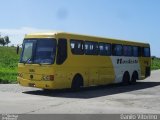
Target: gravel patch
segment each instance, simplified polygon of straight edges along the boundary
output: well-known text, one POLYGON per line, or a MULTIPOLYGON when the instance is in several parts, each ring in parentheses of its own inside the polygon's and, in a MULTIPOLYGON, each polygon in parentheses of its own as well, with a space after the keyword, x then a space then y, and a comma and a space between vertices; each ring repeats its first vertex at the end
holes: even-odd
POLYGON ((0 91, 5 92, 11 92, 15 93, 29 91, 38 90, 42 90, 37 88, 25 87, 21 86, 18 84, 0 84, 0 91))

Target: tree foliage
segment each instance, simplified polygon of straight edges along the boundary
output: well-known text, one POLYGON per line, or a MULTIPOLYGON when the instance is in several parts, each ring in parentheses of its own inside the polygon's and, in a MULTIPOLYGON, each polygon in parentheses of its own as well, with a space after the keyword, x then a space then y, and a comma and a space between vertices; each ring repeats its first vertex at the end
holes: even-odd
POLYGON ((9 37, 7 36, 3 37, 0 37, 0 45, 4 46, 9 44, 10 42, 9 37))

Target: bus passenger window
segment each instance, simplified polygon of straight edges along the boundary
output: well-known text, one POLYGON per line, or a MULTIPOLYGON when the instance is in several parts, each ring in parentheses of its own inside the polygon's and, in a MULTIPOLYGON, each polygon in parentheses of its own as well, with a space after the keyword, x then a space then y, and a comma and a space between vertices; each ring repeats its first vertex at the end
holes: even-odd
POLYGON ((92 55, 93 50, 93 46, 91 42, 85 41, 85 54, 88 55, 92 55))
POLYGON ((126 56, 132 56, 132 47, 130 46, 123 46, 123 55, 126 56))
POLYGON ((134 46, 133 47, 133 57, 138 57, 138 47, 134 46))
POLYGON ((81 40, 72 40, 74 39, 70 40, 71 51, 73 54, 80 55, 84 54, 84 50, 83 47, 84 49, 83 45, 83 41, 81 40))
POLYGON ((99 49, 98 43, 96 42, 91 43, 93 44, 93 55, 98 55, 99 49))
POLYGON ((58 48, 57 54, 57 58, 56 62, 58 65, 63 64, 67 57, 67 40, 65 39, 59 39, 58 42, 58 46, 57 50, 58 48))
POLYGON ((85 54, 88 55, 98 55, 99 49, 98 43, 97 42, 93 42, 85 41, 85 54))
POLYGON ((122 52, 123 54, 122 49, 122 45, 116 44, 112 44, 112 55, 115 56, 122 56, 122 52))
POLYGON ((150 48, 144 48, 143 51, 144 55, 143 53, 144 57, 150 57, 150 48))
POLYGON ((99 55, 104 56, 109 56, 111 53, 111 45, 106 43, 99 43, 99 55))

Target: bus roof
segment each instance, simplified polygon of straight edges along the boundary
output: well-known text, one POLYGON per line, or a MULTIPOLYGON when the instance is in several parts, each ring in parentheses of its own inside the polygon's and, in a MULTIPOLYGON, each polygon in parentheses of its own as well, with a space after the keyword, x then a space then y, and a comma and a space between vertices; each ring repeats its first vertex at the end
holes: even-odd
POLYGON ((25 35, 25 39, 32 38, 52 38, 56 36, 71 36, 72 40, 74 37, 75 39, 78 38, 85 38, 81 40, 87 40, 87 38, 91 38, 91 39, 95 38, 93 39, 98 39, 104 41, 108 40, 109 42, 114 43, 121 42, 122 44, 125 43, 132 44, 136 45, 137 44, 141 46, 141 45, 144 46, 149 46, 149 43, 146 43, 134 41, 127 40, 117 39, 105 37, 94 36, 88 35, 79 34, 66 32, 44 32, 40 33, 33 33, 27 34, 25 35))

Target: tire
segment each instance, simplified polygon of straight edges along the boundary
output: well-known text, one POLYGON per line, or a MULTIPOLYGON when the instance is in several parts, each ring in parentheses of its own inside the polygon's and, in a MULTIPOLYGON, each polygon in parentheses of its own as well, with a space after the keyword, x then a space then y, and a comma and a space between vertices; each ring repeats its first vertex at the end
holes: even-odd
POLYGON ((131 82, 129 83, 134 84, 136 84, 136 82, 138 78, 138 74, 139 73, 135 72, 132 74, 131 82))
POLYGON ((74 91, 80 90, 81 87, 82 89, 83 85, 83 79, 80 75, 76 75, 73 80, 72 82, 71 89, 74 91))
POLYGON ((122 83, 122 85, 126 86, 127 85, 130 83, 130 76, 128 72, 125 72, 123 76, 122 83))

